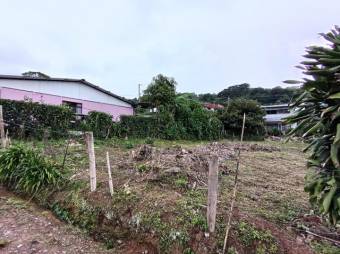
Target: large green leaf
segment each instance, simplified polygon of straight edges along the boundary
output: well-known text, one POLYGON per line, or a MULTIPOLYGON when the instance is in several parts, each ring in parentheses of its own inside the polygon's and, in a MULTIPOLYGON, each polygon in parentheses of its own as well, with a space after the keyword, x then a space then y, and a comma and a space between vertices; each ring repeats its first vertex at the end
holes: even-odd
MULTIPOLYGON (((329 211, 329 209, 331 205, 333 197, 337 190, 337 185, 334 183, 330 190, 325 194, 325 196, 323 200, 322 207, 323 205, 323 211, 324 213, 328 213, 329 211)), ((333 179, 331 181, 335 179, 333 177, 333 179)))
POLYGON ((333 94, 327 98, 331 99, 340 99, 340 92, 336 92, 338 93, 333 94))
POLYGON ((340 144, 340 143, 335 143, 337 144, 332 144, 331 146, 330 155, 333 163, 336 168, 340 168, 339 154, 340 144))
POLYGON ((297 127, 287 135, 300 135, 304 133, 303 137, 310 142, 304 151, 310 151, 310 156, 308 159, 307 166, 315 171, 315 175, 312 179, 306 180, 306 190, 310 195, 310 201, 318 205, 320 210, 329 216, 330 222, 335 223, 340 220, 340 190, 337 191, 338 185, 340 188, 340 158, 339 154, 340 150, 340 80, 340 28, 336 26, 331 32, 321 35, 332 44, 326 46, 315 46, 307 47, 307 54, 303 56, 308 60, 302 62, 304 71, 303 73, 310 76, 302 79, 303 83, 302 89, 305 91, 299 98, 291 103, 295 113, 287 119, 287 123, 296 123, 297 127), (310 140, 312 135, 313 141, 310 140))
POLYGON ((337 126, 337 130, 335 138, 333 144, 340 143, 340 123, 338 123, 337 126))

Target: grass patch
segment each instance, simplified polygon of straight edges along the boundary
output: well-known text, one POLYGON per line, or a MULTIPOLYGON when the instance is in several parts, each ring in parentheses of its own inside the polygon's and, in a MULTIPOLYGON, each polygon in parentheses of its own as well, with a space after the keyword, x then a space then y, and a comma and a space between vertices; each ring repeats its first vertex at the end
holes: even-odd
POLYGON ((278 247, 277 243, 274 238, 269 231, 265 231, 256 229, 255 227, 247 223, 248 222, 240 221, 237 227, 237 234, 240 240, 244 245, 249 247, 251 246, 255 248, 256 248, 255 254, 272 254, 277 253, 278 249, 278 247))

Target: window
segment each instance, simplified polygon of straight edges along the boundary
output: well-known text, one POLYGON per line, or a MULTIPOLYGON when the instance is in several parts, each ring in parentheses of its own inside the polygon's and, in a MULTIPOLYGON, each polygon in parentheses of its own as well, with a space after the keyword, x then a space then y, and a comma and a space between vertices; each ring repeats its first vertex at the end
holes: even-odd
POLYGON ((75 114, 80 115, 82 114, 82 104, 80 103, 73 102, 67 101, 63 101, 62 104, 67 106, 71 108, 71 109, 75 114))

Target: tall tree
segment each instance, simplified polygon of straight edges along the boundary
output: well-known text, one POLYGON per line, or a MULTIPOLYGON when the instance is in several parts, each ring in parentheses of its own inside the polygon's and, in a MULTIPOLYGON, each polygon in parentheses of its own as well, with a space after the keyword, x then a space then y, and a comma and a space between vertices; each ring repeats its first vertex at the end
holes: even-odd
POLYGON ((153 107, 159 108, 161 106, 170 107, 168 106, 174 105, 174 103, 176 95, 176 88, 177 82, 173 79, 175 78, 168 77, 161 74, 160 74, 155 77, 154 77, 152 81, 148 86, 146 90, 144 90, 144 94, 141 98, 141 101, 144 102, 150 103, 153 107))

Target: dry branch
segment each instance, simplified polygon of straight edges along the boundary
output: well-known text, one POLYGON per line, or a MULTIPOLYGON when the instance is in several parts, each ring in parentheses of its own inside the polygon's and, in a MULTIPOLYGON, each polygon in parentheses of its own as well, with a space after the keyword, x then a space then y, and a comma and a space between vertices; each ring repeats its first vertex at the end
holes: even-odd
MULTIPOLYGON (((241 150, 239 147, 238 151, 237 162, 235 175, 234 184, 233 194, 231 203, 230 210, 227 222, 226 232, 224 242, 223 251, 222 253, 224 254, 226 250, 229 233, 231 224, 231 220, 233 211, 234 205, 236 199, 236 195, 238 186, 238 180, 239 168, 240 160, 241 150)), ((243 141, 244 132, 246 115, 244 113, 243 118, 243 122, 241 135, 240 144, 241 145, 243 141)))

